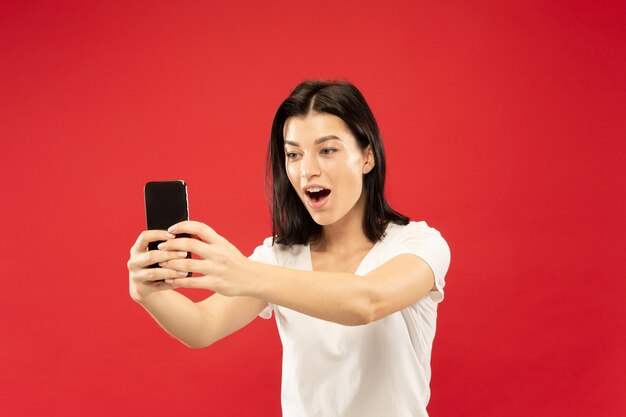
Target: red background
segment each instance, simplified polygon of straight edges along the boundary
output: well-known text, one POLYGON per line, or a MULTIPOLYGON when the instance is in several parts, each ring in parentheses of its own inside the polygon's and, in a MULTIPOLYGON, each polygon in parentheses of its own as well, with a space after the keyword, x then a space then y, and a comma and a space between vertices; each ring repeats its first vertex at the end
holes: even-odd
MULTIPOLYGON (((208 349, 191 351, 165 334, 128 295, 126 264, 129 248, 144 225, 142 186, 148 180, 184 178, 189 184, 191 218, 209 223, 248 255, 271 232, 263 182, 266 142, 275 109, 299 81, 310 78, 345 78, 355 83, 369 100, 385 138, 389 164, 388 197, 395 208, 440 230, 453 250, 433 354, 431 416, 626 416, 624 214, 626 113, 626 8, 622 1, 556 2, 287 2, 145 2, 3 1, 0 5, 0 94, 2 257, 0 372, 0 415, 276 416, 280 413, 280 344, 274 322, 260 320, 208 349)), ((190 293, 197 300, 207 293, 190 293)))

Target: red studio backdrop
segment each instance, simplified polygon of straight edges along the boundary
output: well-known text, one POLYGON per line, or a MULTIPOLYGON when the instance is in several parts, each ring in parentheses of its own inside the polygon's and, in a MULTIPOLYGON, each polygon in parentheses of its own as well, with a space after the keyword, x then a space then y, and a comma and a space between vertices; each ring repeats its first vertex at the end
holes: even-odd
MULTIPOLYGON (((271 233, 264 187, 265 149, 275 109, 297 83, 308 78, 347 79, 355 83, 367 98, 381 127, 388 158, 388 198, 396 209, 441 231, 451 247, 452 258, 433 351, 430 411, 431 416, 626 416, 626 274, 624 250, 626 99, 626 8, 623 1, 533 2, 480 1, 292 2, 159 2, 3 1, 0 6, 0 166, 2 287, 0 293, 0 416, 280 416, 281 347, 274 321, 256 320, 242 330, 206 349, 190 350, 169 336, 128 296, 127 262, 131 245, 144 227, 143 185, 146 181, 183 178, 189 184, 190 216, 211 225, 247 255, 271 233)), ((210 293, 189 291, 188 296, 198 301, 210 293)))

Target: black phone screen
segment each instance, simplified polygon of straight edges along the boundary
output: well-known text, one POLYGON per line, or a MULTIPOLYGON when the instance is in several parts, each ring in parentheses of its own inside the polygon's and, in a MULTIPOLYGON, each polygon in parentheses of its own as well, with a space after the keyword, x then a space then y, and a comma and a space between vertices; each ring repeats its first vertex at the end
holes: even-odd
POLYGON ((147 228, 150 230, 166 230, 174 224, 188 219, 187 191, 185 182, 181 180, 177 181, 149 182, 144 187, 145 197, 147 228))
MULTIPOLYGON (((188 210, 187 187, 184 181, 180 180, 174 181, 147 182, 144 188, 146 213, 147 229, 152 230, 166 230, 171 226, 177 223, 189 219, 188 210)), ((161 241, 149 242, 148 250, 155 250, 161 241)), ((184 234, 180 234, 176 237, 186 237, 189 235, 184 234)))

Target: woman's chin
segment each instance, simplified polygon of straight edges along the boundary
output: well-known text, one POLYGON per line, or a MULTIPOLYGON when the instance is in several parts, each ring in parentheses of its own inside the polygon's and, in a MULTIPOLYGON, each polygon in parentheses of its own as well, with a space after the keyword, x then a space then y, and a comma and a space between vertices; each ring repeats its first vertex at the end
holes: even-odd
POLYGON ((327 213, 320 213, 318 212, 314 213, 308 212, 311 216, 311 217, 315 223, 321 226, 327 226, 332 224, 336 222, 336 219, 335 219, 327 213))

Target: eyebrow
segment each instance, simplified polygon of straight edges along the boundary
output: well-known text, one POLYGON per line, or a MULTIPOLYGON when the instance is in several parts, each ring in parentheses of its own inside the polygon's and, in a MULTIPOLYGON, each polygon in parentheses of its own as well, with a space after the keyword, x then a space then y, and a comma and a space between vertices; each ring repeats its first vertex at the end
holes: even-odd
MULTIPOLYGON (((327 135, 314 140, 314 145, 318 145, 327 141, 332 140, 340 140, 341 142, 341 139, 335 135, 327 135)), ((283 142, 287 145, 290 145, 300 147, 299 143, 292 141, 286 140, 283 142)))

